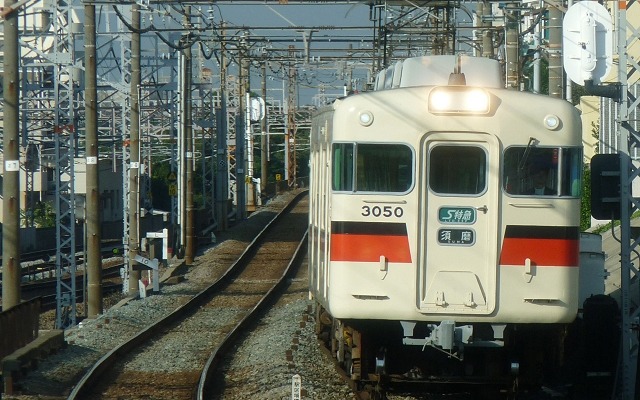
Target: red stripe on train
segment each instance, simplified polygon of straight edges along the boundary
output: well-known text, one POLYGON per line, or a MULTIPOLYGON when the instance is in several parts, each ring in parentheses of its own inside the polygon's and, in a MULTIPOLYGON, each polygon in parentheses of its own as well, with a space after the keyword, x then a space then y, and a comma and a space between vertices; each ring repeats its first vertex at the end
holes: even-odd
POLYGON ((331 234, 330 261, 372 262, 379 262, 381 255, 385 256, 389 262, 410 263, 411 259, 408 237, 403 235, 376 235, 354 234, 335 234, 331 234))
POLYGON ((579 263, 579 241, 570 239, 510 238, 505 238, 503 243, 502 250, 500 257, 500 265, 515 265, 519 266, 523 265, 528 257, 535 266, 554 266, 577 267, 579 263))

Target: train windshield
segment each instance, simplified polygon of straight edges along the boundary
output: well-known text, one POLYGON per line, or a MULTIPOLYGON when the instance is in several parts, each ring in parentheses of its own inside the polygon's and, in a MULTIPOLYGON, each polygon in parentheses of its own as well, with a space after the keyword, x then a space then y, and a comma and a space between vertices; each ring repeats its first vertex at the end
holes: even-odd
POLYGON ((477 195, 483 193, 486 188, 486 184, 487 156, 483 148, 474 146, 448 145, 440 145, 433 148, 430 154, 429 169, 429 187, 435 192, 441 194, 450 194, 477 195))
POLYGON ((504 156, 503 185, 505 191, 511 195, 534 196, 567 196, 576 197, 580 196, 581 184, 581 166, 582 154, 579 148, 540 147, 520 146, 514 146, 507 149, 504 156))
POLYGON ((385 192, 400 193, 407 192, 411 187, 413 180, 413 152, 409 146, 401 144, 343 143, 335 143, 333 147, 333 171, 332 188, 336 191, 369 192, 385 192))

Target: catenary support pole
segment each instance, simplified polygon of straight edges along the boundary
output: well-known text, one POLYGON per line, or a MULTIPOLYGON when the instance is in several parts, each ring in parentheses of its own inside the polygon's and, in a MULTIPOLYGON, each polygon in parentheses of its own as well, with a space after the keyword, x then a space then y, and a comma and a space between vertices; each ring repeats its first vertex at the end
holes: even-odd
POLYGON ((220 34, 221 39, 220 58, 220 107, 217 111, 216 136, 216 156, 217 160, 216 169, 216 218, 218 225, 218 231, 225 231, 228 227, 228 211, 229 177, 228 168, 229 168, 227 135, 228 137, 227 112, 227 79, 225 33, 225 26, 223 22, 220 34))
MULTIPOLYGON (((19 176, 20 172, 19 151, 19 81, 18 62, 19 58, 18 35, 18 14, 16 10, 5 15, 4 28, 4 60, 3 93, 4 106, 3 111, 3 181, 2 188, 3 192, 2 257, 2 309, 7 310, 19 304, 21 299, 20 238, 20 215, 19 176)), ((15 2, 11 0, 5 0, 4 4, 5 8, 10 8, 15 2)))
POLYGON ((139 141, 140 123, 140 117, 139 94, 141 77, 140 60, 141 55, 140 42, 140 26, 141 20, 140 11, 140 7, 137 2, 132 5, 132 24, 133 29, 131 47, 131 98, 130 155, 128 210, 129 222, 129 295, 135 297, 139 296, 139 290, 138 283, 140 279, 140 271, 137 267, 138 263, 135 258, 140 252, 139 234, 139 169, 140 147, 139 141))
POLYGON ((85 99, 86 169, 86 212, 85 217, 87 244, 87 256, 85 262, 85 270, 88 276, 87 297, 87 314, 88 318, 94 318, 103 312, 102 278, 101 243, 101 225, 99 175, 99 158, 97 121, 98 117, 97 106, 97 83, 95 5, 84 5, 85 15, 85 99))
POLYGON ((550 97, 559 98, 563 98, 563 77, 562 54, 562 22, 563 14, 561 10, 556 7, 551 6, 549 9, 549 46, 548 89, 550 97))
POLYGON ((265 58, 262 65, 262 82, 261 87, 262 97, 265 103, 264 115, 261 121, 261 131, 262 131, 260 144, 261 154, 261 193, 266 194, 268 175, 268 162, 269 158, 268 141, 268 114, 267 93, 267 65, 268 62, 265 58))
MULTIPOLYGON (((183 197, 185 200, 185 263, 189 265, 193 264, 195 252, 196 244, 194 221, 193 170, 194 162, 192 118, 191 84, 192 80, 192 63, 191 36, 188 34, 184 36, 183 64, 183 79, 182 98, 184 114, 182 120, 184 124, 183 128, 184 140, 183 139, 184 147, 183 151, 185 171, 185 196, 183 197)), ((185 25, 190 28, 190 18, 191 6, 185 6, 185 25)))

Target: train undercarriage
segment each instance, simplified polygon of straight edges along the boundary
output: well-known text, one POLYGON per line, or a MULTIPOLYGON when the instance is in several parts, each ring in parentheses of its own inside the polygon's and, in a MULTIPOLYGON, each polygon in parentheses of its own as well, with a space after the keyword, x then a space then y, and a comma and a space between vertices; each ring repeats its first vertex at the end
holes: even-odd
POLYGON ((398 321, 358 320, 337 320, 317 305, 316 316, 316 332, 352 379, 362 385, 392 384, 397 385, 421 384, 440 392, 457 391, 463 387, 475 393, 487 393, 488 399, 498 391, 507 395, 525 391, 537 390, 545 381, 564 378, 565 350, 564 345, 568 330, 567 324, 530 324, 494 326, 487 324, 474 324, 453 328, 451 321, 438 324, 418 323, 410 330, 398 321))

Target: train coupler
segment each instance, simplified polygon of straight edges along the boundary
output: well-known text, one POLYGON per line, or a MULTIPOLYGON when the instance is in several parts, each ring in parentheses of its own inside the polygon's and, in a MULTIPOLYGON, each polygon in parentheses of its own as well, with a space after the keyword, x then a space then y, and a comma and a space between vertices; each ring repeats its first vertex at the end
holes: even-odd
POLYGON ((430 332, 428 336, 424 338, 413 338, 413 330, 416 324, 415 322, 401 321, 404 331, 403 345, 413 345, 425 347, 429 346, 437 348, 450 353, 455 348, 462 348, 464 344, 468 344, 473 333, 473 326, 469 325, 455 326, 455 321, 442 321, 439 325, 431 324, 428 325, 430 332))

